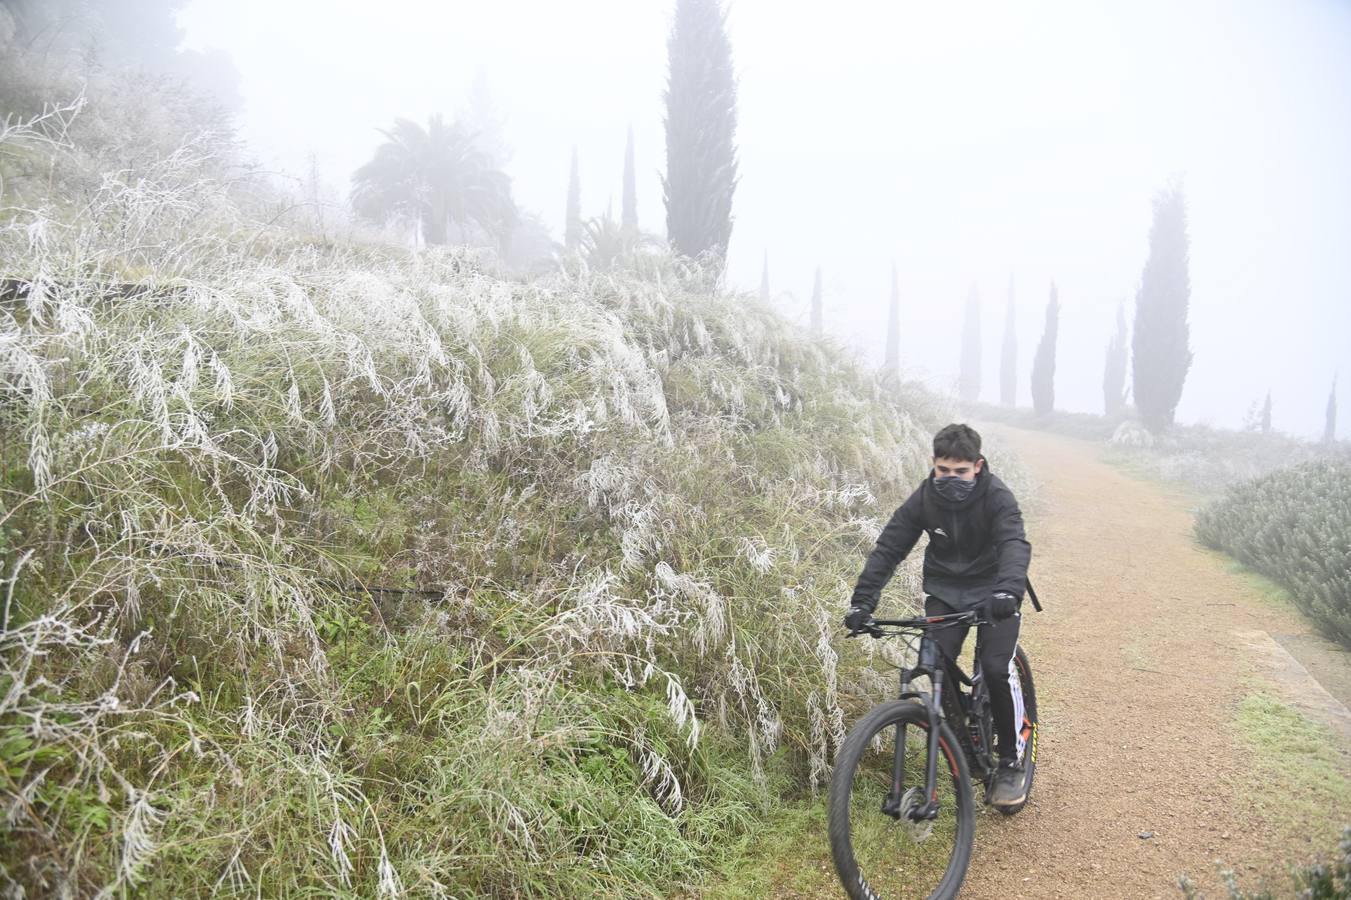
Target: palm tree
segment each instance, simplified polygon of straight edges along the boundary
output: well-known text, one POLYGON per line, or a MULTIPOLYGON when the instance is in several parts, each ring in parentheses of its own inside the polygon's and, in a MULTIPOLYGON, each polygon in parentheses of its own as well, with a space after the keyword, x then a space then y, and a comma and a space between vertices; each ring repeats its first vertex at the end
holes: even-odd
POLYGON ((447 125, 439 114, 430 116, 427 129, 410 120, 397 117, 393 129, 381 131, 387 141, 378 147, 373 158, 353 174, 352 203, 357 215, 380 223, 394 216, 406 216, 418 222, 427 244, 447 244, 452 223, 462 235, 470 224, 476 225, 500 245, 508 238, 517 218, 508 175, 494 167, 490 159, 479 149, 472 133, 455 123, 447 125))
POLYGON ((644 250, 658 246, 660 242, 652 236, 634 228, 629 228, 613 218, 608 209, 605 215, 588 220, 582 224, 582 234, 580 240, 580 248, 589 266, 594 269, 613 269, 633 260, 634 256, 644 250))

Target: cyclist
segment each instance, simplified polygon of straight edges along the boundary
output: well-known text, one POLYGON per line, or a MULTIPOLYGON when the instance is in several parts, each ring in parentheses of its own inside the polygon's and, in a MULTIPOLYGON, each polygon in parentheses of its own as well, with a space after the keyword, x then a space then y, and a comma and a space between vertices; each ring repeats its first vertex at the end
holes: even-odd
MULTIPOLYGON (((999 765, 987 800, 995 806, 1015 806, 1026 801, 1025 779, 1017 751, 1017 726, 1009 675, 1020 629, 1019 609, 1026 585, 1031 552, 1018 503, 1009 488, 993 474, 981 451, 981 437, 966 424, 950 424, 934 435, 934 466, 928 477, 894 513, 882 531, 858 579, 844 623, 851 633, 859 631, 872 616, 882 589, 924 531, 930 536, 922 565, 926 615, 942 615, 983 606, 990 623, 978 627, 979 666, 986 677, 995 727, 999 765)), ((949 659, 956 660, 970 626, 955 626, 932 631, 932 636, 949 659)))

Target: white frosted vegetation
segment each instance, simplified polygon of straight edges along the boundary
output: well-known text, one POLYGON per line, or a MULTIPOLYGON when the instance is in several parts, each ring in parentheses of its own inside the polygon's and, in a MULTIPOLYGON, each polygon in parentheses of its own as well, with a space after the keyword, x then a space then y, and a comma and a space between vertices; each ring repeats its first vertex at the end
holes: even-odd
MULTIPOLYGON (((0 401, 5 469, 0 517, 8 627, 0 639, 5 815, 25 859, 7 859, 8 878, 38 893, 81 895, 141 885, 164 894, 312 891, 387 896, 664 894, 766 798, 769 765, 820 785, 843 733, 843 706, 878 684, 846 669, 834 627, 859 561, 876 532, 880 496, 894 501, 922 473, 929 418, 906 387, 879 381, 753 302, 700 288, 702 274, 653 258, 638 273, 564 274, 527 284, 502 280, 465 255, 306 245, 244 212, 193 146, 141 170, 106 173, 83 206, 17 207, 0 219, 0 261, 25 287, 0 305, 0 401), (430 595, 362 594, 359 582, 432 591, 430 595)), ((1 139, 55 152, 21 128, 1 139)))

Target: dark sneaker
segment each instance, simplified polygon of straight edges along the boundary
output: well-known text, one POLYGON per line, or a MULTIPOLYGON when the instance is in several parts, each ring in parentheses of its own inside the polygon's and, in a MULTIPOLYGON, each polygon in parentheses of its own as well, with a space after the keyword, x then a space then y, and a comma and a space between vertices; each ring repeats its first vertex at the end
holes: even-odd
POLYGON ((1017 762, 1001 761, 997 770, 987 797, 989 803, 997 807, 1011 807, 1024 803, 1027 798, 1025 771, 1023 765, 1017 762))

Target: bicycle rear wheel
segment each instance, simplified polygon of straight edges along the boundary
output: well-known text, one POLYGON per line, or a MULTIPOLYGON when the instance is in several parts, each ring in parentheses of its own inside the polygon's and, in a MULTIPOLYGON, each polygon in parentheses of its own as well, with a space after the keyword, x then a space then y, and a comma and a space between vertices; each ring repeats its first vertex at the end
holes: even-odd
POLYGON ((933 900, 955 897, 969 866, 975 827, 971 786, 966 761, 949 726, 940 722, 936 787, 938 818, 915 825, 902 813, 899 820, 882 809, 892 792, 892 776, 898 740, 902 738, 904 799, 923 804, 929 723, 926 708, 914 701, 898 700, 877 706, 855 724, 839 752, 829 794, 828 811, 830 841, 835 866, 848 895, 855 900, 899 900, 918 897, 933 900))

